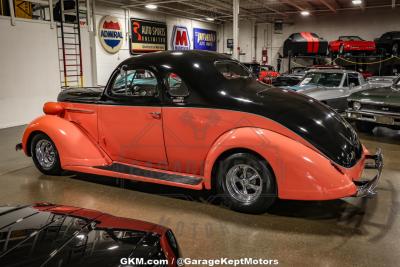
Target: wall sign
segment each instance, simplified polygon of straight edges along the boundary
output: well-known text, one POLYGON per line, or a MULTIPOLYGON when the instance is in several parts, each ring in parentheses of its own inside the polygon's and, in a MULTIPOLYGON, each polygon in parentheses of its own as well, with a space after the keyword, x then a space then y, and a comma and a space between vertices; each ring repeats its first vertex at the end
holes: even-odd
POLYGON ((159 51, 163 51, 167 49, 167 26, 165 23, 153 21, 144 20, 131 18, 131 28, 132 30, 131 35, 130 50, 131 54, 151 52, 159 51))
POLYGON ((196 28, 194 28, 194 49, 201 50, 217 51, 216 35, 216 31, 204 29, 196 28))
POLYGON ((171 46, 172 50, 189 50, 190 48, 190 42, 189 33, 186 27, 184 26, 174 26, 173 32, 171 40, 171 46))
POLYGON ((106 16, 101 19, 99 26, 99 39, 102 46, 106 51, 112 54, 117 53, 120 49, 123 43, 123 34, 121 29, 121 25, 119 21, 116 17, 112 16, 106 16))
POLYGON ((233 39, 227 39, 227 48, 232 49, 233 49, 233 39))

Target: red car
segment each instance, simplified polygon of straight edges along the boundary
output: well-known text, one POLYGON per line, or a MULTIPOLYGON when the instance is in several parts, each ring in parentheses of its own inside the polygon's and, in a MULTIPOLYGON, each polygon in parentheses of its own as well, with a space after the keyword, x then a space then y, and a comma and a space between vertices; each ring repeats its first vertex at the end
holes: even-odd
POLYGON ((178 265, 177 260, 180 256, 179 246, 171 230, 162 226, 142 221, 132 219, 117 217, 98 211, 68 206, 45 203, 39 203, 34 205, 10 206, 0 206, 0 242, 2 249, 0 256, 0 266, 29 267, 49 266, 68 267, 84 266, 111 267, 131 266, 174 267, 178 265), (134 260, 144 260, 141 263, 134 260))
POLYGON ((239 211, 251 213, 262 213, 278 198, 300 200, 324 200, 355 196, 365 196, 373 194, 383 166, 381 153, 372 156, 362 144, 352 126, 326 105, 304 95, 272 87, 257 81, 246 67, 225 55, 202 51, 167 51, 136 56, 122 62, 112 74, 104 90, 82 88, 66 90, 60 93, 57 101, 44 104, 44 116, 38 118, 28 125, 18 149, 22 148, 27 156, 31 156, 37 168, 46 175, 59 175, 65 170, 109 176, 199 190, 217 190, 227 206, 239 211), (377 169, 377 175, 370 180, 360 179, 365 167, 377 169))
POLYGON ((259 78, 258 76, 259 81, 261 81, 268 84, 271 84, 273 79, 280 76, 280 73, 276 71, 274 67, 270 65, 263 65, 260 67, 259 78))
POLYGON ((331 54, 338 54, 342 55, 346 53, 351 53, 362 52, 371 53, 376 51, 376 46, 374 41, 366 41, 361 38, 357 36, 340 36, 338 40, 332 41, 329 44, 329 50, 331 54))

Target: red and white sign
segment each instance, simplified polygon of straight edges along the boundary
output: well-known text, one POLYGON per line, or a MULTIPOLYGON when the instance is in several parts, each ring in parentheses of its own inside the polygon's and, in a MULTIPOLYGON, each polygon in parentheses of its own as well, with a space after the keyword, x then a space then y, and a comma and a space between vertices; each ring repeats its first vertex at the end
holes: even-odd
POLYGON ((184 26, 174 26, 171 42, 171 46, 172 50, 190 50, 190 42, 189 33, 186 27, 184 26))

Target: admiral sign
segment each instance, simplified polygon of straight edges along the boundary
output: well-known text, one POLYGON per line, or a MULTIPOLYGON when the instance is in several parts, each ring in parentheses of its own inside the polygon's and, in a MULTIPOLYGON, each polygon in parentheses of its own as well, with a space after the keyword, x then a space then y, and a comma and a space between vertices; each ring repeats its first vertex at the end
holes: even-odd
POLYGON ((189 34, 187 28, 184 26, 174 26, 171 42, 172 51, 173 50, 189 50, 190 48, 190 43, 189 34))
POLYGON ((206 29, 194 28, 194 49, 201 50, 217 51, 216 35, 216 31, 208 30, 206 29))
POLYGON ((106 51, 112 54, 113 54, 117 53, 120 49, 123 43, 123 34, 121 29, 121 25, 119 21, 116 17, 112 16, 104 16, 100 22, 99 27, 99 39, 102 46, 106 51))
POLYGON ((153 21, 143 20, 131 18, 131 30, 132 28, 131 37, 130 50, 131 54, 151 52, 159 51, 163 51, 167 49, 167 26, 165 23, 153 21))

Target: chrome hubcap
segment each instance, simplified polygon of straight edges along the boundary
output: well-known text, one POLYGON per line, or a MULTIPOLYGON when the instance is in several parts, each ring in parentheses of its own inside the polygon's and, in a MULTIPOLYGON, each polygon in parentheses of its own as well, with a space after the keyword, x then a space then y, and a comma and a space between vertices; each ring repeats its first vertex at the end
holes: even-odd
POLYGON ((47 170, 52 168, 55 162, 56 156, 55 150, 53 144, 49 141, 44 139, 39 141, 38 141, 35 147, 35 154, 38 161, 38 162, 42 168, 47 170))
POLYGON ((258 199, 262 191, 263 186, 261 177, 255 169, 249 165, 245 164, 238 164, 230 168, 226 176, 226 186, 231 196, 237 200, 245 204, 250 204, 258 199))

